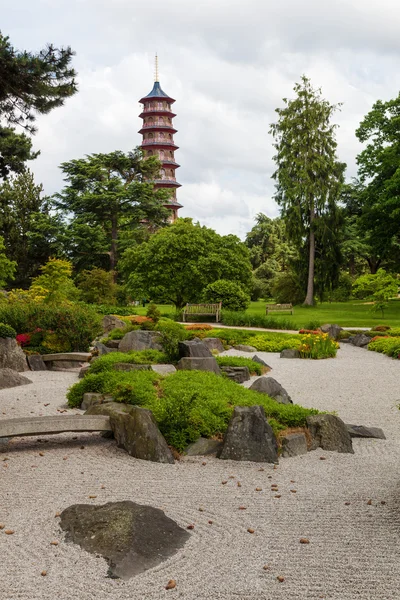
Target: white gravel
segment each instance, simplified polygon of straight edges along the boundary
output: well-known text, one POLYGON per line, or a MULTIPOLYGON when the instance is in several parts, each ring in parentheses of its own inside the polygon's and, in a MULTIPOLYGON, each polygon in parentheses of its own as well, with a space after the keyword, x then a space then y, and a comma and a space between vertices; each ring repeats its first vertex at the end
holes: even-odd
MULTIPOLYGON (((300 404, 337 412, 346 422, 383 427, 388 440, 355 440, 355 455, 343 455, 316 450, 303 457, 281 459, 277 470, 270 465, 224 461, 196 457, 169 466, 136 460, 97 434, 65 434, 43 438, 14 439, 7 447, 0 446, 0 521, 6 528, 0 531, 0 599, 5 600, 150 600, 166 598, 240 600, 336 599, 400 600, 399 582, 400 572, 400 413, 395 404, 400 401, 400 361, 344 345, 337 358, 323 361, 284 360, 275 354, 257 353, 273 367, 272 374, 300 404), (196 525, 187 544, 179 553, 156 568, 127 581, 108 579, 106 562, 64 541, 55 514, 73 503, 101 503, 126 499, 159 507, 182 526, 196 525), (175 590, 164 590, 169 578, 177 581, 175 590), (270 488, 272 483, 278 483, 280 498, 270 488), (310 539, 310 544, 299 544, 301 536, 310 539), (5 535, 5 529, 15 529, 14 535, 5 535), (281 584, 276 576, 285 577, 281 584)), ((75 373, 40 373, 28 373, 34 384, 0 392, 0 418, 56 413, 65 404, 65 389, 78 378, 75 373)))

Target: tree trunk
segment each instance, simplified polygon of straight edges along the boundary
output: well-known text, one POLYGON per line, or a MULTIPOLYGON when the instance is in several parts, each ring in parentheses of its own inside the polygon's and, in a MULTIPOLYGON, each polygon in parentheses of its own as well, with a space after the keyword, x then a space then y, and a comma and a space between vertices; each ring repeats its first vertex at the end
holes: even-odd
POLYGON ((111 226, 111 238, 110 261, 110 270, 113 275, 113 282, 116 283, 117 277, 116 267, 117 263, 117 249, 118 227, 118 221, 116 213, 112 215, 111 226))
POLYGON ((376 274, 378 269, 379 269, 381 263, 381 259, 376 259, 373 257, 369 258, 367 258, 367 261, 370 269, 370 273, 372 274, 376 274))
POLYGON ((313 228, 313 224, 315 217, 314 207, 312 205, 310 212, 310 224, 309 247, 309 260, 308 277, 307 292, 305 300, 304 305, 312 306, 314 302, 314 281, 315 259, 315 233, 313 228))

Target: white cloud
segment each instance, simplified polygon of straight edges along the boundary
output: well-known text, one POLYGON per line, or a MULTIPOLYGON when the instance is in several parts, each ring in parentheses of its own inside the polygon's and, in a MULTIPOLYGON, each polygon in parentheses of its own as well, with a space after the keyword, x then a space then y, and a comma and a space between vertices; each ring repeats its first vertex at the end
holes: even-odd
POLYGON ((332 2, 287 0, 201 0, 195 3, 188 0, 154 0, 147 2, 123 0, 20 0, 3 15, 2 29, 17 47, 35 50, 51 40, 55 45, 70 44, 76 51, 75 65, 79 73, 79 93, 62 107, 38 119, 39 132, 33 142, 42 155, 32 166, 38 180, 43 182, 47 193, 58 191, 62 183, 60 163, 89 153, 128 150, 140 143, 139 98, 151 90, 154 52, 159 52, 162 87, 176 99, 177 161, 182 165, 176 176, 183 185, 178 192, 178 198, 185 208, 180 212, 223 233, 233 232, 243 237, 251 227, 256 214, 261 211, 275 217, 278 209, 272 199, 274 188, 270 175, 274 172, 272 139, 268 132, 270 123, 276 119, 275 108, 282 105, 282 97, 291 97, 294 84, 304 72, 332 103, 344 102, 341 112, 336 115, 339 158, 348 163, 348 176, 356 175, 355 157, 361 148, 354 131, 375 100, 392 98, 399 93, 400 13, 397 0, 336 0, 332 2))

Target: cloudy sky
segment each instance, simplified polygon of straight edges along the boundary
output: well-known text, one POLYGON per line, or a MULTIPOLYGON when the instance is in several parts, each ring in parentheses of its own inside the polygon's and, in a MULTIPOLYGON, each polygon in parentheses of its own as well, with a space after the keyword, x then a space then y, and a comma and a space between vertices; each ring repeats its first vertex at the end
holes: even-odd
POLYGON ((268 132, 270 123, 275 120, 274 108, 282 106, 282 97, 291 97, 294 83, 305 73, 332 103, 343 102, 342 111, 337 114, 339 157, 348 164, 348 178, 356 174, 355 157, 361 148, 354 134, 356 127, 377 99, 389 99, 398 95, 400 87, 400 0, 148 0, 19 0, 15 2, 0 0, 2 30, 17 48, 37 51, 50 41, 56 46, 70 45, 76 53, 74 65, 78 73, 79 93, 60 108, 38 120, 39 131, 33 140, 35 146, 42 154, 32 165, 38 182, 42 182, 48 195, 63 186, 59 163, 91 153, 128 150, 140 144, 139 99, 152 89, 155 51, 159 54, 161 86, 175 99, 177 159, 181 166, 176 175, 182 185, 177 198, 185 207, 179 212, 223 233, 235 233, 243 238, 252 226, 258 211, 273 217, 279 212, 272 198, 274 190, 271 175, 274 169, 272 139, 268 132))

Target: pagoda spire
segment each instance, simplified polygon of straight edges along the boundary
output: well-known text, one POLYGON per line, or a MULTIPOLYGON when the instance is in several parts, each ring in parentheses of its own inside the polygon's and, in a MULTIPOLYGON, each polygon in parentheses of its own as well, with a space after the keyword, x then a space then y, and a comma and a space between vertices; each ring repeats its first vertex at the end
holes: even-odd
POLYGON ((155 189, 170 189, 171 195, 164 206, 171 211, 171 222, 175 221, 178 215, 178 210, 183 206, 176 200, 176 191, 180 186, 176 179, 175 171, 180 165, 175 162, 175 151, 179 149, 175 144, 173 135, 177 132, 173 124, 173 119, 176 115, 172 111, 172 104, 176 101, 162 90, 159 80, 158 56, 156 52, 155 57, 154 84, 150 93, 145 96, 139 101, 143 106, 140 116, 143 121, 142 127, 139 132, 143 136, 141 147, 145 157, 156 156, 162 164, 158 178, 154 182, 155 189))

